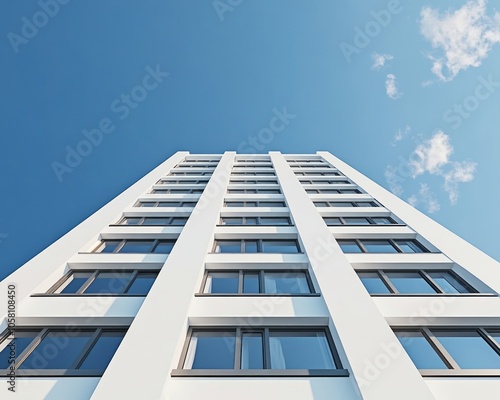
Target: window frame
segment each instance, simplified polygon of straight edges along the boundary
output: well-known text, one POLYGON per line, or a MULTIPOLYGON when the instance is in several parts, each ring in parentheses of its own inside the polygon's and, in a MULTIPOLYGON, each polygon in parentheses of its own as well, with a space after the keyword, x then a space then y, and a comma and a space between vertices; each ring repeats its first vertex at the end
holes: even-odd
POLYGON ((299 239, 285 239, 275 238, 255 239, 215 239, 213 245, 211 254, 303 254, 303 252, 298 240, 299 239), (294 252, 280 253, 282 252, 275 253, 267 252, 263 252, 263 245, 266 241, 283 242, 294 242, 298 251, 294 252), (216 251, 219 241, 232 242, 240 242, 240 252, 233 253, 217 252, 216 251), (257 242, 257 252, 246 252, 246 241, 257 242))
MULTIPOLYGON (((145 270, 141 269, 127 270, 88 269, 83 270, 77 269, 72 269, 67 272, 60 278, 44 293, 36 293, 31 295, 31 297, 81 297, 79 296, 88 297, 106 296, 113 297, 146 297, 148 294, 129 294, 128 292, 137 278, 141 275, 156 274, 155 281, 160 271, 158 270, 145 270), (130 280, 124 288, 122 293, 84 293, 97 277, 99 273, 115 273, 126 273, 130 272, 131 276, 130 280), (87 273, 91 274, 75 293, 56 293, 71 277, 74 273, 87 273)), ((64 290, 65 286, 61 289, 64 290)))
POLYGON ((218 226, 294 226, 289 216, 256 216, 250 215, 248 216, 221 216, 219 222, 218 226), (261 223, 261 218, 274 219, 272 218, 281 219, 287 219, 289 224, 275 224, 261 223), (225 218, 242 218, 242 224, 224 224, 223 222, 225 218), (246 218, 250 218, 257 219, 257 224, 245 224, 246 218))
POLYGON ((229 203, 243 203, 243 205, 237 207, 244 207, 253 208, 264 207, 269 208, 267 207, 269 206, 262 206, 259 204, 264 203, 272 203, 281 204, 277 206, 276 206, 268 207, 270 208, 286 208, 287 206, 285 201, 267 199, 257 200, 233 200, 225 199, 223 207, 234 207, 226 205, 229 203), (246 206, 246 203, 256 203, 256 206, 246 206))
POLYGON ((423 245, 416 239, 402 239, 380 238, 344 238, 340 239, 337 239, 337 242, 348 241, 354 241, 361 251, 360 252, 344 253, 345 254, 415 254, 432 253, 434 252, 423 245), (381 253, 373 252, 368 252, 362 242, 363 241, 381 241, 386 240, 393 246, 397 253, 379 252, 381 253), (417 252, 404 252, 401 248, 395 241, 402 240, 410 241, 423 251, 417 252))
POLYGON ((405 224, 401 224, 396 221, 391 217, 379 216, 372 217, 355 215, 351 216, 323 216, 323 220, 324 220, 326 225, 330 227, 341 226, 406 226, 405 224), (368 220, 369 224, 351 224, 345 222, 344 218, 364 218, 368 220), (388 224, 379 224, 374 222, 372 218, 386 218, 391 222, 388 224), (336 224, 330 225, 327 223, 326 218, 338 218, 341 222, 341 224, 336 224))
MULTIPOLYGON (((24 326, 15 328, 17 332, 34 331, 39 331, 28 345, 16 358, 16 372, 16 376, 21 377, 102 377, 107 367, 103 371, 99 370, 83 370, 77 369, 83 364, 93 348, 97 343, 102 334, 106 332, 123 332, 123 337, 125 336, 129 328, 128 326, 98 326, 94 325, 73 327, 81 331, 87 331, 92 332, 87 342, 72 364, 73 368, 61 369, 19 369, 19 367, 33 352, 47 335, 51 332, 68 332, 68 326, 59 326, 51 325, 46 327, 32 326, 24 326)), ((0 344, 5 340, 9 340, 9 328, 0 334, 0 344)), ((9 377, 10 368, 5 369, 0 369, 0 377, 9 377)))
POLYGON ((90 253, 101 254, 116 254, 120 253, 120 250, 125 246, 127 241, 145 241, 149 240, 154 241, 147 252, 133 253, 122 253, 125 254, 171 254, 169 253, 154 253, 154 251, 158 246, 162 242, 173 242, 173 245, 175 245, 177 239, 139 239, 141 238, 135 239, 130 238, 128 239, 101 239, 98 244, 91 249, 90 253), (99 251, 103 246, 105 241, 121 241, 113 251, 108 253, 103 253, 99 251))
POLYGON ((188 330, 177 368, 171 371, 171 377, 227 377, 231 376, 248 377, 267 377, 271 376, 280 377, 309 377, 313 376, 322 377, 349 377, 349 372, 343 366, 340 356, 328 326, 267 326, 260 326, 251 327, 241 326, 215 327, 203 326, 190 326, 188 330), (333 360, 336 367, 335 369, 270 369, 270 354, 269 343, 270 331, 295 332, 323 332, 325 336, 333 360), (234 361, 233 369, 194 369, 184 368, 188 351, 193 333, 198 332, 227 332, 234 331, 235 335, 234 361), (263 357, 264 369, 241 369, 242 333, 262 333, 263 357))
MULTIPOLYGON (((425 338, 436 354, 444 363, 449 368, 445 369, 418 369, 422 376, 427 377, 444 377, 448 376, 477 377, 500 376, 500 369, 470 369, 460 368, 457 362, 449 353, 433 332, 433 331, 448 332, 467 332, 474 331, 497 353, 500 359, 500 343, 497 342, 488 331, 494 331, 500 328, 497 326, 441 326, 438 325, 434 326, 407 327, 403 326, 391 326, 394 333, 415 332, 419 332, 425 338)), ((401 345, 406 353, 403 345, 401 345)))
POLYGON ((188 216, 167 216, 163 217, 159 216, 124 216, 115 224, 109 226, 175 226, 179 227, 184 226, 189 218, 188 216), (168 224, 143 224, 146 218, 154 219, 155 218, 168 218, 168 224), (123 224, 129 218, 140 218, 139 224, 123 224), (185 223, 183 225, 171 224, 177 218, 181 218, 186 219, 185 223))
POLYGON ((153 208, 157 207, 162 208, 184 208, 182 207, 190 208, 194 208, 197 203, 197 199, 196 201, 188 200, 184 201, 180 201, 156 200, 151 201, 149 200, 139 200, 134 206, 134 207, 141 208, 153 208), (160 206, 160 203, 169 203, 167 202, 174 203, 179 203, 179 205, 175 206, 160 206), (144 206, 145 203, 152 204, 154 204, 151 206, 144 206))
POLYGON ((358 205, 361 203, 371 203, 372 205, 368 207, 369 208, 383 207, 376 201, 374 200, 362 200, 352 201, 332 200, 313 200, 313 204, 317 207, 326 207, 317 205, 317 203, 325 203, 327 204, 326 208, 346 208, 351 207, 356 208, 360 207, 363 208, 368 208, 366 207, 368 206, 362 205, 358 205), (344 207, 340 206, 330 205, 333 203, 340 203, 351 204, 351 206, 344 207))
POLYGON ((200 289, 195 295, 195 297, 230 297, 234 296, 241 297, 265 297, 269 296, 280 297, 321 297, 321 293, 317 292, 316 291, 308 270, 300 269, 285 270, 265 269, 231 269, 229 270, 205 270, 200 289), (295 273, 297 272, 304 273, 310 293, 270 293, 264 292, 265 286, 264 282, 266 273, 295 273), (238 293, 213 293, 205 292, 205 288, 207 283, 208 277, 210 273, 238 273, 238 293), (244 293, 243 289, 244 277, 244 273, 253 273, 259 275, 259 293, 244 293))
POLYGON ((489 293, 481 293, 465 280, 452 270, 440 269, 408 269, 404 270, 400 269, 372 269, 366 270, 363 269, 355 271, 359 278, 359 273, 376 273, 380 280, 388 289, 390 293, 368 293, 374 297, 401 296, 416 297, 443 296, 475 296, 479 295, 484 296, 496 296, 495 294, 489 293), (400 273, 418 273, 437 293, 400 293, 395 285, 391 282, 390 277, 386 274, 391 272, 400 273), (433 278, 429 274, 430 272, 448 273, 470 292, 467 293, 446 293, 433 278))

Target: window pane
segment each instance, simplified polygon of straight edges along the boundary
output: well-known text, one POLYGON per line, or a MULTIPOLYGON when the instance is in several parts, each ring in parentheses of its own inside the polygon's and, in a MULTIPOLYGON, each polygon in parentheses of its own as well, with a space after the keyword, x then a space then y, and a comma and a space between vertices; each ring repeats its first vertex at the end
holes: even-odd
POLYGON ((395 240, 396 244, 397 243, 404 253, 421 253, 425 251, 418 245, 417 245, 415 241, 411 240, 395 240))
POLYGON ((371 218, 375 224, 382 225, 388 225, 393 224, 393 221, 391 219, 383 217, 373 217, 371 218))
POLYGON ((103 332, 96 342, 92 347, 92 348, 79 369, 94 369, 105 372, 104 371, 113 357, 125 334, 124 332, 103 332))
POLYGON ((51 331, 46 335, 35 349, 21 365, 20 369, 68 369, 72 368, 78 357, 93 333, 93 331, 68 332, 58 331, 51 331))
POLYGON ((324 219, 326 224, 329 226, 342 225, 342 222, 340 218, 336 217, 325 217, 324 219))
POLYGON ((10 366, 9 362, 9 358, 11 354, 11 349, 16 355, 16 360, 26 348, 38 334, 41 331, 16 331, 14 340, 4 339, 0 345, 0 369, 6 369, 10 366))
POLYGON ((118 251, 121 253, 148 253, 150 250, 152 246, 154 241, 152 240, 126 240, 124 246, 118 251))
POLYGON ((356 202, 356 205, 359 207, 377 207, 377 204, 373 202, 356 202))
POLYGON ((111 253, 120 245, 122 241, 120 240, 104 240, 106 241, 102 241, 102 245, 96 250, 96 252, 105 253, 111 253))
POLYGON ((286 205, 282 202, 271 202, 261 201, 259 204, 260 207, 283 207, 286 205))
POLYGON ((56 293, 76 293, 80 288, 88 279, 93 273, 81 272, 76 272, 71 274, 71 275, 62 285, 63 289, 61 291, 60 289, 56 290, 56 293))
POLYGON ((328 203, 326 202, 314 202, 314 205, 317 207, 328 207, 328 203))
POLYGON ((154 202, 142 202, 138 205, 141 207, 155 207, 156 205, 156 203, 154 202))
POLYGON ((139 225, 142 219, 141 217, 127 217, 123 219, 121 223, 123 225, 139 225))
POLYGON ((263 358, 263 341, 261 333, 242 333, 241 369, 264 369, 263 358))
POLYGON ((159 207, 178 207, 182 204, 179 202, 159 202, 159 207))
POLYGON ((243 202, 226 202, 226 206, 229 207, 242 207, 244 206, 243 202))
POLYGON ((290 225, 290 222, 288 218, 284 217, 283 218, 277 217, 261 217, 261 219, 260 220, 262 225, 290 225))
POLYGON ((376 272, 358 272, 358 276, 365 287, 369 294, 381 294, 390 293, 390 291, 376 272))
POLYGON ((263 240, 262 245, 263 249, 261 250, 265 253, 298 253, 299 251, 298 247, 296 242, 292 240, 263 240))
POLYGON ((437 293, 426 280, 417 272, 386 272, 387 275, 392 283, 397 289, 400 293, 407 294, 416 294, 433 293, 437 293))
POLYGON ((349 202, 329 202, 331 208, 332 207, 353 207, 353 203, 349 202))
POLYGON ((370 223, 368 219, 363 217, 343 217, 344 220, 346 224, 351 225, 370 225, 370 223))
POLYGON ((337 240, 338 243, 344 253, 362 253, 362 250, 354 240, 337 240))
POLYGON ((216 241, 216 247, 215 252, 218 253, 241 253, 241 241, 239 240, 220 240, 216 241))
POLYGON ((294 294, 311 293, 305 272, 266 272, 264 276, 265 286, 265 293, 279 293, 294 294))
POLYGON ((427 340, 422 334, 421 332, 395 332, 395 333, 403 347, 418 369, 447 369, 446 365, 427 340))
POLYGON ((153 253, 168 254, 170 253, 176 241, 172 240, 160 240, 155 248, 154 247, 153 253))
POLYGON ((175 217, 171 219, 170 224, 170 225, 179 226, 184 226, 186 223, 188 219, 189 218, 183 217, 175 217))
POLYGON ((247 239, 243 241, 244 243, 243 245, 244 251, 242 252, 247 253, 257 253, 258 251, 258 244, 257 240, 253 240, 247 239))
POLYGON ((164 218, 154 217, 145 217, 144 220, 143 225, 167 225, 169 221, 169 218, 165 217, 164 218))
POLYGON ((248 225, 257 225, 258 219, 255 217, 246 217, 245 220, 245 224, 248 225))
POLYGON ((361 240, 362 243, 366 249, 367 253, 397 253, 397 251, 393 245, 387 240, 361 240))
POLYGON ((259 274, 257 273, 244 273, 243 288, 243 292, 246 293, 259 293, 260 291, 259 278, 259 274))
POLYGON ((226 217, 222 219, 222 224, 225 225, 242 225, 242 222, 243 218, 239 217, 226 217))
POLYGON ((326 336, 324 332, 290 332, 270 331, 270 339, 271 369, 332 369, 336 368, 333 358, 326 336))
POLYGON ((132 272, 107 272, 105 273, 99 273, 87 289, 85 289, 84 293, 102 293, 119 294, 123 293, 130 280, 132 276, 132 272))
POLYGON ((500 355, 475 331, 433 331, 440 342, 462 369, 500 369, 500 355))
POLYGON ((247 207, 257 207, 257 202, 252 202, 248 201, 244 203, 244 206, 247 207))
POLYGON ((196 202, 182 202, 181 205, 181 207, 194 207, 196 206, 196 202))
POLYGON ((134 281, 127 291, 127 294, 134 294, 147 295, 155 280, 158 274, 152 273, 139 273, 134 281))
POLYGON ((205 289, 205 293, 238 293, 239 274, 236 272, 210 272, 207 277, 205 289))
POLYGON ((234 369, 235 341, 235 332, 194 332, 191 338, 185 364, 185 368, 196 369, 234 369))
POLYGON ((456 278, 450 273, 446 271, 438 271, 436 272, 429 272, 429 274, 432 278, 439 286, 445 293, 469 293, 470 291, 456 278))

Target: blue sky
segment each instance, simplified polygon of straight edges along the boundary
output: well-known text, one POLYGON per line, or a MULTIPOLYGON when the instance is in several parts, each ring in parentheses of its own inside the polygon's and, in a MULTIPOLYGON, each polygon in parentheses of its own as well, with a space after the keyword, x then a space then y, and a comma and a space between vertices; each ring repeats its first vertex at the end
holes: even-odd
POLYGON ((340 2, 328 0, 117 1, 42 0, 2 3, 0 17, 3 38, 0 42, 1 131, 0 168, 2 187, 0 225, 0 278, 5 277, 178 150, 188 150, 194 153, 218 153, 228 150, 250 151, 249 140, 268 126, 276 111, 290 115, 286 128, 272 138, 256 139, 259 152, 277 150, 286 153, 328 150, 492 256, 500 259, 496 230, 499 193, 500 59, 500 1, 477 0, 340 2), (89 134, 95 142, 90 148, 80 144, 89 134), (74 150, 85 154, 75 160, 74 150), (106 131, 101 137, 94 129, 106 131))

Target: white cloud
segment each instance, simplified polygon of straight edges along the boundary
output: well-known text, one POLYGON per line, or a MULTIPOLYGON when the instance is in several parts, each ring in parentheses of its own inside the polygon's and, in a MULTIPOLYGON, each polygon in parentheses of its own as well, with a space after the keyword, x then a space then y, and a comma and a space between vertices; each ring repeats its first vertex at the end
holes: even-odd
POLYGON ((450 141, 449 136, 439 130, 432 138, 417 146, 414 152, 414 156, 410 160, 409 164, 413 171, 413 176, 415 177, 424 173, 424 172, 428 172, 432 174, 437 174, 440 170, 441 167, 449 162, 449 158, 453 151, 450 141))
POLYGON ((395 100, 401 97, 402 93, 399 90, 396 83, 396 76, 393 74, 388 74, 386 78, 386 92, 389 98, 395 100))
POLYGON ((444 180, 444 188, 447 193, 448 191, 450 203, 454 205, 457 203, 459 195, 458 190, 458 184, 472 181, 474 178, 474 174, 478 163, 465 161, 463 162, 456 162, 452 163, 452 169, 443 174, 444 180))
POLYGON ((430 41, 433 48, 443 54, 437 56, 430 54, 429 57, 433 63, 431 70, 441 81, 451 81, 461 71, 473 67, 478 67, 488 55, 495 43, 500 43, 500 13, 496 12, 493 16, 487 15, 486 0, 469 0, 465 5, 454 11, 449 10, 443 13, 430 7, 424 7, 421 11, 420 29, 423 36, 430 41))
POLYGON ((395 146, 397 142, 399 142, 406 138, 409 134, 411 130, 411 126, 407 125, 402 129, 398 129, 398 130, 393 137, 393 139, 391 143, 392 146, 395 146))
POLYGON ((390 165, 389 164, 386 168, 386 169, 384 174, 387 182, 389 184, 389 188, 391 192, 400 197, 403 193, 403 188, 401 184, 399 183, 401 179, 398 175, 397 170, 396 168, 390 165))
POLYGON ((373 63, 371 68, 376 70, 380 70, 381 68, 385 66, 386 62, 392 60, 394 57, 392 55, 386 54, 373 53, 372 55, 373 63))
POLYGON ((423 204, 429 214, 435 213, 440 210, 440 204, 437 199, 435 195, 430 189, 428 185, 421 182, 418 194, 414 194, 407 199, 409 203, 414 207, 420 204, 423 204))

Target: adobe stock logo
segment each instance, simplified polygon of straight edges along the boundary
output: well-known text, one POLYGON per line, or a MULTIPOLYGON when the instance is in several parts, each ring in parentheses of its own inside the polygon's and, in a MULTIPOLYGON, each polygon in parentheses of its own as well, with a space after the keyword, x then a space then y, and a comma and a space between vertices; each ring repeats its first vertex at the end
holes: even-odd
POLYGON ((49 23, 50 19, 56 17, 60 10, 60 6, 68 4, 71 0, 39 0, 37 3, 40 9, 33 14, 31 18, 24 16, 21 19, 22 27, 21 25, 20 34, 13 32, 8 32, 7 37, 15 53, 18 54, 20 50, 20 45, 27 45, 29 41, 38 35, 40 29, 44 28, 49 23))

